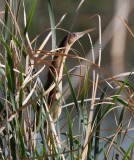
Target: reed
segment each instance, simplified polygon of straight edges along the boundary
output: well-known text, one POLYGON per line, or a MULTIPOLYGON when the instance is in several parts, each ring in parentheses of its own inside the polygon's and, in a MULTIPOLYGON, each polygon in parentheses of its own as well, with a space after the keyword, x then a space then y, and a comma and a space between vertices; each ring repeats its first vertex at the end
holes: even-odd
MULTIPOLYGON (((130 80, 133 75, 133 70, 129 72, 114 76, 109 73, 106 69, 101 66, 101 60, 102 56, 101 51, 102 36, 101 29, 101 19, 98 14, 93 17, 98 17, 99 25, 99 49, 98 53, 94 53, 94 46, 92 40, 92 32, 83 32, 88 36, 90 53, 92 54, 92 61, 82 56, 79 50, 71 45, 67 51, 68 55, 61 51, 61 47, 67 47, 62 45, 57 49, 56 32, 66 18, 64 14, 56 25, 55 20, 55 14, 53 11, 53 4, 51 0, 47 0, 48 8, 48 12, 50 20, 50 29, 46 29, 46 36, 40 46, 36 46, 37 42, 40 42, 40 38, 43 33, 39 34, 32 41, 29 35, 31 28, 31 23, 35 17, 34 12, 36 12, 37 0, 31 1, 30 9, 28 11, 26 1, 22 0, 16 1, 8 0, 3 0, 5 10, 0 13, 2 17, 0 20, 1 29, 0 36, 1 49, 0 47, 0 159, 19 160, 17 159, 28 160, 33 159, 43 160, 41 159, 49 160, 53 159, 60 160, 83 160, 87 159, 89 160, 112 159, 116 160, 121 159, 125 160, 133 159, 133 150, 134 142, 129 133, 133 131, 132 123, 134 114, 133 108, 134 106, 133 98, 134 88, 130 80), (62 110, 62 115, 54 120, 52 114, 56 111, 56 107, 59 103, 62 110), (50 94, 54 87, 58 94, 58 99, 54 99, 53 103, 49 104, 50 94), (59 77, 58 71, 53 62, 57 60, 55 57, 60 57, 60 67, 62 63, 62 71, 59 77), (52 43, 52 51, 43 50, 51 37, 52 43), (77 62, 77 64, 69 68, 65 61, 77 62), (66 84, 60 88, 63 79, 66 79, 66 84), (123 146, 127 141, 128 146, 127 149, 123 146), (72 76, 76 78, 76 82, 72 81, 72 76), (39 78, 45 74, 44 79, 39 78), (52 83, 48 84, 50 79, 52 79, 52 83), (52 68, 57 71, 52 73, 52 68), (48 67, 51 68, 48 75, 48 67), (75 73, 76 68, 80 72, 75 73), (104 125, 107 121, 108 127, 104 125), (44 88, 45 84, 50 85, 44 88), (73 84, 78 83, 77 87, 73 84), (40 69, 36 69, 41 65, 40 69), (112 121, 113 126, 110 126, 112 121), (23 10, 23 16, 21 15, 23 10), (51 78, 49 77, 51 72, 51 78)), ((76 9, 76 13, 70 29, 66 34, 70 35, 80 8, 85 1, 81 1, 76 9)), ((82 49, 83 44, 78 43, 82 49)))

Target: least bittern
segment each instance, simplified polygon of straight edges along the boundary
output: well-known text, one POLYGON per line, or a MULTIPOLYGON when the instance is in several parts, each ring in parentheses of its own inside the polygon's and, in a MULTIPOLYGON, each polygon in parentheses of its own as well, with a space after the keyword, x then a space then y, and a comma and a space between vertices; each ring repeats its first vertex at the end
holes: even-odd
POLYGON ((50 67, 49 67, 47 83, 45 87, 45 90, 48 90, 52 85, 52 84, 56 83, 56 84, 53 89, 52 89, 48 95, 48 106, 50 110, 51 117, 52 117, 54 122, 56 122, 58 119, 61 113, 62 97, 61 99, 62 87, 62 81, 63 65, 65 61, 66 57, 67 54, 71 47, 74 43, 76 41, 83 36, 88 33, 94 30, 95 29, 91 29, 81 32, 70 33, 66 36, 64 38, 61 42, 59 46, 59 51, 58 49, 54 55, 53 60, 50 67), (51 106, 56 102, 57 102, 55 106, 54 104, 54 108, 51 109, 51 106), (58 88, 57 86, 58 83, 58 88))

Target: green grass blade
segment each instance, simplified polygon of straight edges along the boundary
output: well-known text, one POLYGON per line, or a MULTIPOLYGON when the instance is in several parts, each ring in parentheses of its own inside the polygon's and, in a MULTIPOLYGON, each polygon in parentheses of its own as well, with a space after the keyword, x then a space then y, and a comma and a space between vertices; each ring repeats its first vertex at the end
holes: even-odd
POLYGON ((84 82, 81 95, 81 106, 83 106, 85 97, 86 95, 88 82, 88 75, 89 69, 87 67, 85 76, 84 81, 84 82))
POLYGON ((27 158, 27 153, 25 145, 21 131, 21 128, 19 127, 18 126, 19 130, 19 134, 18 132, 19 136, 18 134, 19 140, 19 151, 21 159, 27 158))
POLYGON ((14 93, 14 88, 13 81, 14 83, 12 76, 10 67, 8 63, 6 61, 6 73, 8 84, 8 88, 13 95, 14 93))
MULTIPOLYGON (((125 86, 128 81, 129 77, 130 79, 131 73, 120 87, 119 90, 115 93, 115 97, 114 95, 112 102, 111 100, 111 103, 114 103, 118 100, 119 96, 123 90, 125 86)), ((113 104, 109 104, 107 108, 104 112, 101 119, 103 119, 103 118, 113 106, 113 104)))
POLYGON ((41 127, 43 122, 44 122, 42 119, 42 115, 43 117, 42 112, 42 103, 40 106, 36 106, 38 107, 37 110, 37 115, 36 113, 37 120, 36 125, 37 129, 36 127, 38 133, 38 131, 39 131, 41 127))
POLYGON ((6 73, 9 79, 8 78, 9 81, 8 82, 10 91, 14 94, 15 92, 14 75, 14 71, 13 70, 14 66, 12 58, 12 54, 9 47, 5 41, 0 37, 0 40, 4 46, 7 53, 7 57, 6 68, 6 73))
MULTIPOLYGON (((21 87, 19 94, 19 107, 21 107, 23 103, 23 89, 21 87)), ((20 87, 23 83, 23 78, 22 71, 22 67, 20 67, 19 81, 20 85, 20 87)), ((21 125, 22 117, 22 111, 20 111, 19 114, 19 121, 21 125)))
MULTIPOLYGON (((78 118, 79 124, 79 133, 80 131, 80 126, 83 121, 83 115, 79 105, 77 101, 77 100, 74 89, 73 88, 69 74, 65 65, 64 64, 64 68, 67 78, 67 79, 69 86, 71 94, 72 97, 77 111, 78 115, 79 120, 78 118)), ((84 123, 83 122, 83 124, 84 124, 84 123)))
POLYGON ((27 33, 30 26, 32 19, 34 11, 36 6, 37 0, 34 0, 32 4, 31 8, 28 15, 26 26, 24 30, 24 36, 26 33, 26 31, 27 33))
MULTIPOLYGON (((1 22, 4 27, 6 28, 8 34, 9 32, 11 39, 13 39, 16 43, 22 53, 24 57, 25 58, 26 58, 26 54, 27 55, 23 47, 24 44, 22 39, 22 42, 18 42, 20 41, 14 36, 16 35, 13 35, 11 31, 10 31, 6 25, 1 22)), ((5 37, 4 40, 3 39, 3 38, 0 37, 0 41, 1 39, 2 41, 6 42, 5 41, 5 37)))
POLYGON ((75 159, 74 158, 73 149, 74 151, 73 138, 73 132, 71 119, 69 113, 67 109, 66 110, 66 111, 68 122, 69 138, 70 142, 70 148, 71 154, 70 152, 71 158, 71 160, 75 159))
MULTIPOLYGON (((118 133, 117 138, 117 146, 118 150, 119 150, 121 146, 122 132, 120 131, 122 131, 121 129, 118 133)), ((123 108, 120 115, 119 120, 118 127, 119 125, 122 129, 123 125, 123 118, 125 110, 125 107, 123 107, 123 108)), ((117 150, 116 155, 117 156, 119 157, 119 153, 117 150)))
POLYGON ((119 98, 117 98, 117 102, 118 102, 123 105, 126 106, 128 106, 128 103, 123 100, 119 98))
POLYGON ((35 148, 34 153, 32 160, 39 159, 37 160, 41 160, 41 156, 39 155, 37 150, 35 148))
POLYGON ((93 148, 93 142, 94 138, 93 135, 90 139, 90 141, 88 143, 88 151, 87 156, 90 160, 91 157, 91 155, 93 148))
POLYGON ((123 160, 124 160, 128 159, 130 151, 134 146, 134 142, 133 140, 129 147, 124 156, 122 159, 123 160))
POLYGON ((75 104, 75 106, 79 115, 80 112, 80 108, 78 103, 77 100, 74 89, 73 88, 69 74, 65 65, 64 64, 64 69, 66 74, 68 83, 70 88, 71 94, 75 104))
POLYGON ((106 151, 104 145, 102 147, 104 158, 104 160, 107 160, 106 151))
POLYGON ((9 6, 5 5, 5 9, 4 18, 4 27, 2 31, 2 32, 4 36, 5 42, 7 40, 8 30, 7 32, 8 20, 8 7, 9 6))
MULTIPOLYGON (((93 122, 94 122, 96 118, 96 124, 97 128, 96 126, 95 138, 95 142, 94 155, 94 159, 97 160, 98 160, 99 152, 99 148, 100 146, 99 141, 100 137, 99 139, 100 135, 100 123, 102 111, 102 105, 100 104, 96 106, 95 115, 94 113, 94 117, 93 120, 94 118, 93 122)), ((105 96, 106 92, 108 88, 108 86, 106 86, 103 90, 103 91, 100 98, 100 102, 102 102, 105 96)))
POLYGON ((13 136, 10 140, 11 152, 11 153, 13 160, 17 160, 16 153, 16 141, 14 137, 13 136))
POLYGON ((54 50, 56 47, 56 37, 55 24, 54 15, 53 11, 52 2, 51 0, 47 0, 48 2, 48 8, 49 14, 50 22, 52 33, 52 49, 54 50))
POLYGON ((48 153, 47 142, 45 138, 44 131, 44 127, 43 123, 41 129, 40 127, 40 132, 42 140, 44 151, 44 152, 48 153))
MULTIPOLYGON (((129 83, 127 81, 125 85, 132 89, 133 93, 134 91, 134 87, 129 83)), ((120 80, 119 82, 121 82, 123 84, 125 82, 120 80)))
POLYGON ((13 85, 14 82, 12 78, 11 71, 9 66, 7 62, 6 64, 6 73, 8 84, 7 82, 8 86, 8 87, 10 94, 11 103, 13 107, 13 111, 17 110, 16 109, 15 105, 15 101, 14 92, 15 94, 14 87, 14 83, 13 85))
POLYGON ((5 12, 4 16, 5 14, 4 18, 5 22, 4 23, 7 27, 8 19, 8 7, 9 6, 5 5, 5 12))

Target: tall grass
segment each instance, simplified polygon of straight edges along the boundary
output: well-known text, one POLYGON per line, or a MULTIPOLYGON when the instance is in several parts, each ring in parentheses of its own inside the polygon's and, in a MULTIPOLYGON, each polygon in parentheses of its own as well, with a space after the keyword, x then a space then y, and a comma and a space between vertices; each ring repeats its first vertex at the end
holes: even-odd
MULTIPOLYGON (((130 136, 130 132, 133 132, 132 124, 134 113, 133 109, 134 105, 133 98, 134 88, 130 81, 133 72, 127 73, 122 73, 121 75, 113 76, 101 66, 101 48, 99 50, 99 57, 98 64, 96 61, 91 37, 89 34, 89 46, 91 46, 93 61, 88 60, 83 57, 79 56, 79 51, 72 49, 75 53, 67 55, 67 59, 73 61, 77 60, 79 64, 78 66, 74 66, 69 70, 65 63, 64 65, 64 77, 68 85, 61 95, 63 102, 62 110, 65 111, 65 116, 61 115, 61 117, 55 125, 49 113, 55 109, 56 101, 49 111, 47 104, 47 95, 48 91, 44 91, 45 80, 41 82, 40 75, 45 73, 51 61, 47 59, 55 54, 51 51, 42 50, 51 36, 52 38, 52 50, 56 50, 56 29, 62 22, 66 15, 63 16, 57 25, 55 25, 52 0, 48 0, 48 11, 49 13, 51 30, 45 38, 40 47, 35 49, 36 43, 40 38, 39 34, 32 42, 29 36, 31 23, 33 19, 35 10, 36 10, 37 0, 32 1, 31 7, 28 13, 25 11, 26 3, 25 1, 20 1, 4 0, 5 10, 0 13, 4 15, 0 22, 1 26, 0 41, 1 45, 0 56, 0 126, 0 159, 11 159, 15 160, 22 159, 24 160, 29 159, 47 160, 52 159, 85 160, 93 160, 108 159, 119 160, 119 159, 128 160, 133 159, 133 150, 134 142, 133 137, 130 136), (71 79, 71 75, 75 76, 80 79, 76 90, 73 86, 73 83, 71 79), (80 74, 76 75, 73 75, 73 71, 76 67, 80 69, 80 74), (23 11, 23 19, 21 19, 21 23, 23 22, 24 26, 20 26, 20 11, 23 11), (67 90, 69 92, 69 96, 73 103, 67 101, 66 94, 67 90), (105 121, 108 121, 109 126, 104 126, 105 121), (39 65, 43 66, 38 70, 35 68, 39 65), (82 72, 83 68, 85 70, 83 75, 82 72), (113 126, 110 126, 112 120, 113 126), (85 65, 81 65, 82 61, 85 65), (109 131, 109 135, 107 135, 107 131, 109 131), (90 65, 94 66, 92 69, 90 65), (127 142, 127 148, 125 145, 127 142), (103 78, 104 76, 108 78, 103 78)), ((101 46, 101 23, 99 15, 99 45, 101 46)), ((76 10, 77 12, 83 2, 81 2, 76 10)), ((58 89, 58 84, 55 82, 57 87, 58 89)))

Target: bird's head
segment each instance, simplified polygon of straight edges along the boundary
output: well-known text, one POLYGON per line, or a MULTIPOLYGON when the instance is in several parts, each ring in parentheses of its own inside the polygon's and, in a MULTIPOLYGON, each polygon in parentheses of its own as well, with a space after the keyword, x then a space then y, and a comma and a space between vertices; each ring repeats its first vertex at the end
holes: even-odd
POLYGON ((61 42, 59 47, 62 48, 63 47, 67 47, 67 46, 71 47, 74 43, 76 41, 86 34, 87 34, 94 30, 95 29, 88 29, 90 30, 81 31, 83 32, 78 32, 70 33, 64 37, 64 38, 61 42))

